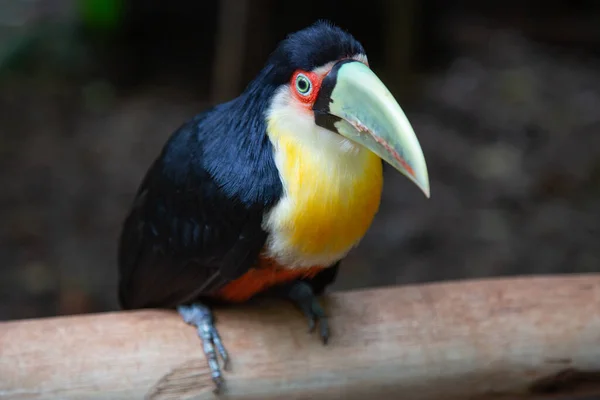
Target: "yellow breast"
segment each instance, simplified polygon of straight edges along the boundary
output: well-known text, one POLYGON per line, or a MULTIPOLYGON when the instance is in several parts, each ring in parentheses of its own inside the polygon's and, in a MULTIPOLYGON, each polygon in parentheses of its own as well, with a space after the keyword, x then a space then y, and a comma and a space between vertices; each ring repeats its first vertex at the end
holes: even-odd
POLYGON ((270 234, 266 252, 284 265, 301 266, 328 265, 343 257, 366 233, 378 209, 383 185, 381 160, 376 155, 338 135, 324 130, 310 132, 300 135, 270 126, 270 137, 275 149, 275 158, 286 193, 265 220, 265 227, 270 234))

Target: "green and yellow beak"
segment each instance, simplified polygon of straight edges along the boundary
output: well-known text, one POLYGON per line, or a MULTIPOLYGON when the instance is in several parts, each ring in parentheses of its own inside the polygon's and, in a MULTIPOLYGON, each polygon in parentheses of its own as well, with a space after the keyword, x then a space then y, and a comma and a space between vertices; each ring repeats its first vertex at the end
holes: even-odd
POLYGON ((424 156, 418 140, 405 114, 390 92, 370 68, 360 62, 352 60, 344 60, 337 63, 324 79, 317 99, 314 104, 315 120, 318 125, 335 132, 367 148, 399 171, 419 187, 428 199, 430 195, 430 190, 428 172, 424 156))

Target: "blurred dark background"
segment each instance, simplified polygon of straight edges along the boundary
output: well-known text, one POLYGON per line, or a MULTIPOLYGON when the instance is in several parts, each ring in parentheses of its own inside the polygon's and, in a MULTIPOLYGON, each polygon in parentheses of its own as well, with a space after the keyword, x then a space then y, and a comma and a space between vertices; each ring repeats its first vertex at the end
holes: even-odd
POLYGON ((335 289, 503 275, 599 271, 600 187, 600 1, 589 1, 361 0, 305 0, 299 3, 273 0, 128 0, 0 0, 0 320, 112 310, 116 308, 116 242, 121 222, 144 172, 172 131, 207 105, 235 97, 262 66, 270 51, 287 34, 325 17, 353 33, 365 45, 371 65, 402 103, 422 143, 430 171, 432 198, 428 201, 403 176, 388 170, 381 210, 362 245, 349 255, 335 289))

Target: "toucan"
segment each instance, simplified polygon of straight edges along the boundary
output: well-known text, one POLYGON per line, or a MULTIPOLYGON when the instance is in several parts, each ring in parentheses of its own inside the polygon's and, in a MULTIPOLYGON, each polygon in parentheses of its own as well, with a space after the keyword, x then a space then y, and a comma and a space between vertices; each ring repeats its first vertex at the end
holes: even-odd
POLYGON ((317 299, 336 278, 341 261, 366 233, 379 208, 383 182, 383 161, 402 173, 430 198, 428 171, 421 146, 405 114, 391 93, 371 69, 363 45, 349 33, 328 21, 319 21, 288 36, 278 44, 262 69, 238 97, 200 112, 173 132, 143 178, 123 223, 118 245, 119 301, 123 309, 158 308, 176 309, 185 323, 196 326, 217 392, 224 382, 223 375, 229 357, 214 322, 212 310, 217 303, 238 304, 258 297, 271 296, 290 300, 306 315, 311 330, 318 325, 319 338, 326 344, 329 337, 327 315, 317 299))

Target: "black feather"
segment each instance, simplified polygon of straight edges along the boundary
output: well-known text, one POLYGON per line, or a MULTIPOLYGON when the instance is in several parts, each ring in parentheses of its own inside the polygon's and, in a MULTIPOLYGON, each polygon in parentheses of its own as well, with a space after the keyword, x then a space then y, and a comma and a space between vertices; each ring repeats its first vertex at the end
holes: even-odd
MULTIPOLYGON (((363 48, 351 35, 325 22, 320 22, 310 27, 291 35, 277 47, 258 76, 238 98, 210 109, 196 116, 173 133, 143 179, 122 229, 118 250, 119 274, 119 298, 123 308, 172 307, 209 295, 248 270, 256 261, 267 239, 267 233, 261 227, 263 216, 282 197, 283 189, 274 160, 272 146, 266 133, 266 114, 275 91, 289 80, 296 69, 310 70, 331 61, 365 52, 363 48)), ((313 279, 319 292, 336 278, 337 265, 313 279)))
POLYGON ((265 242, 266 234, 261 228, 263 213, 281 197, 282 187, 273 159, 273 151, 266 135, 259 136, 256 132, 265 132, 264 121, 260 113, 266 101, 256 98, 240 107, 238 102, 246 99, 239 98, 232 102, 216 107, 193 119, 174 133, 146 175, 137 194, 131 211, 124 223, 119 249, 120 285, 120 300, 123 307, 132 308, 175 305, 187 301, 196 294, 208 293, 244 273, 256 259, 265 242))
POLYGON ((254 81, 249 85, 248 89, 253 90, 256 83, 261 85, 267 82, 276 87, 287 83, 295 71, 299 69, 310 71, 333 61, 365 53, 363 46, 352 35, 327 21, 319 21, 314 24, 290 35, 277 46, 270 56, 265 67, 254 81))

